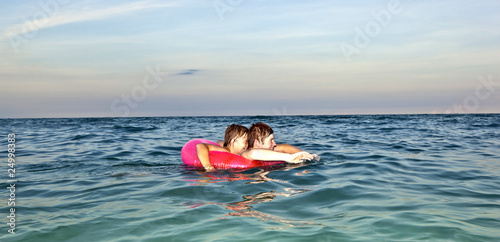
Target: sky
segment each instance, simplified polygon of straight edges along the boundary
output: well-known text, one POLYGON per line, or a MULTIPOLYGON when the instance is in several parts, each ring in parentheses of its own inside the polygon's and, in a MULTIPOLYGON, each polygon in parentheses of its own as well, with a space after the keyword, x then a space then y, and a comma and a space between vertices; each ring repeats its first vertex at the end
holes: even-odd
POLYGON ((431 1, 401 0, 344 1, 318 0, 303 1, 235 0, 130 1, 64 0, 37 0, 33 1, 5 1, 0 11, 0 118, 103 117, 239 115, 299 115, 451 113, 500 113, 500 2, 494 0, 476 1, 454 0, 431 1))

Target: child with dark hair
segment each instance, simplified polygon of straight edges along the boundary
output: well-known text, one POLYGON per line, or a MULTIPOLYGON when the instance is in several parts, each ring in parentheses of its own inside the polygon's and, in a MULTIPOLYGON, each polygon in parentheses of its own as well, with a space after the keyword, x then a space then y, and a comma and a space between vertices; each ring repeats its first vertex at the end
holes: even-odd
MULTIPOLYGON (((299 152, 304 152, 297 147, 287 144, 282 144, 276 145, 274 138, 274 133, 272 129, 269 125, 268 125, 261 122, 252 124, 248 132, 248 150, 257 149, 265 149, 283 153, 292 154, 299 152)), ((312 154, 313 158, 316 159, 318 158, 316 154, 312 154)))
POLYGON ((276 152, 271 149, 254 149, 250 151, 246 151, 247 145, 247 141, 248 129, 242 125, 232 124, 226 128, 224 141, 222 147, 220 146, 202 143, 197 144, 197 156, 203 166, 207 172, 213 171, 216 169, 210 164, 209 153, 211 151, 218 151, 227 152, 242 156, 247 159, 268 161, 279 160, 291 163, 299 163, 306 159, 310 160, 314 157, 309 153, 300 151, 292 153, 288 153, 276 152))
POLYGON ((216 169, 210 164, 209 157, 209 151, 220 151, 232 153, 240 156, 242 152, 246 150, 247 146, 247 138, 248 128, 241 125, 231 124, 226 129, 224 137, 224 141, 222 147, 214 145, 201 143, 197 144, 197 152, 198 158, 206 171, 212 171, 216 169))

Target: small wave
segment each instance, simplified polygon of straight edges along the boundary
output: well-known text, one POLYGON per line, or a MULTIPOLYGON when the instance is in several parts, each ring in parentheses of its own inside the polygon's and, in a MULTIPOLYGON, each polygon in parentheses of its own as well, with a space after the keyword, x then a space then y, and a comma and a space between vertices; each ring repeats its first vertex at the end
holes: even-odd
POLYGON ((415 148, 406 148, 405 150, 412 153, 420 153, 425 151, 426 150, 415 148))
POLYGON ((126 161, 122 163, 113 165, 112 167, 154 167, 163 166, 166 164, 155 163, 139 160, 137 161, 126 161))
POLYGON ((118 125, 114 125, 113 128, 113 129, 133 133, 146 131, 150 131, 159 129, 159 128, 153 125, 149 126, 150 127, 125 126, 118 125))
POLYGON ((452 149, 452 150, 464 148, 460 145, 455 144, 451 143, 443 146, 443 147, 447 149, 452 149))
POLYGON ((38 173, 36 172, 41 172, 58 170, 70 167, 73 165, 69 163, 64 165, 57 164, 53 165, 54 164, 32 164, 27 166, 26 168, 27 172, 38 173))
POLYGON ((500 127, 500 124, 498 123, 491 123, 493 124, 485 125, 482 127, 492 128, 496 128, 500 127))
POLYGON ((122 151, 111 155, 109 155, 102 158, 111 158, 126 157, 131 155, 135 153, 134 152, 126 151, 122 151))
POLYGON ((343 138, 342 141, 343 144, 347 144, 351 145, 358 144, 362 143, 362 141, 357 139, 343 138))
POLYGON ((152 174, 148 172, 139 172, 135 171, 137 172, 121 172, 110 175, 112 177, 118 178, 129 177, 137 177, 148 176, 152 174))
POLYGON ((87 139, 92 138, 98 136, 94 134, 85 134, 83 135, 77 135, 71 139, 73 141, 87 139))
POLYGON ((320 161, 325 161, 325 159, 332 160, 335 162, 344 161, 346 160, 346 156, 341 154, 337 154, 330 152, 323 152, 319 154, 320 158, 321 158, 320 161))
POLYGON ((387 156, 376 154, 372 154, 372 155, 356 157, 355 159, 358 160, 382 160, 387 158, 387 156))
POLYGON ((400 130, 404 130, 406 128, 394 127, 383 127, 378 129, 381 131, 388 132, 400 130))
POLYGON ((159 156, 168 155, 167 153, 159 151, 151 151, 147 153, 147 155, 152 156, 159 156))
POLYGON ((176 151, 180 152, 182 149, 182 147, 178 146, 158 146, 154 147, 154 149, 159 150, 172 151, 176 151))

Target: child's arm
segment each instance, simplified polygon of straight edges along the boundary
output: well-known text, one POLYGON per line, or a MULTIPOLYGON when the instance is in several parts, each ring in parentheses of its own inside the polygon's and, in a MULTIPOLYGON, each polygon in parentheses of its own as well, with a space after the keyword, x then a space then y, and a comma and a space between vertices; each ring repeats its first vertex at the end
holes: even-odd
POLYGON ((209 157, 209 150, 208 145, 203 143, 200 143, 196 145, 197 151, 197 156, 205 170, 208 172, 214 171, 216 169, 210 164, 209 157))
MULTIPOLYGON (((299 152, 303 152, 302 150, 294 146, 287 144, 278 144, 274 149, 274 151, 290 154, 294 154, 299 152)), ((316 154, 312 154, 314 160, 319 160, 319 156, 316 154)))
POLYGON ((274 149, 274 151, 290 154, 293 154, 298 152, 302 152, 302 150, 294 146, 287 144, 278 144, 274 149))
POLYGON ((253 150, 248 150, 243 152, 241 155, 246 158, 249 159, 255 160, 274 161, 285 161, 291 163, 299 163, 303 161, 301 160, 310 160, 314 158, 312 155, 306 152, 299 152, 292 154, 283 153, 265 149, 251 149, 253 150))
POLYGON ((228 150, 222 147, 209 144, 200 143, 196 145, 197 150, 197 154, 198 158, 203 166, 207 172, 210 172, 216 170, 210 163, 209 156, 209 151, 218 151, 229 152, 228 150))

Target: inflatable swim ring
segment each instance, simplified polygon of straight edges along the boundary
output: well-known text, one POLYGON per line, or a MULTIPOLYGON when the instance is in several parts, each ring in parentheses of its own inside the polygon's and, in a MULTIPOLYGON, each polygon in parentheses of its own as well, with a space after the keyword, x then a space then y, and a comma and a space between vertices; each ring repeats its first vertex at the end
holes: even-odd
MULTIPOLYGON (((244 158, 244 157, 227 152, 215 151, 209 151, 209 157, 211 165, 216 169, 220 170, 235 169, 247 169, 257 167, 270 167, 278 165, 282 165, 287 162, 281 161, 266 161, 252 160, 244 158)), ((183 147, 181 151, 181 156, 183 163, 189 166, 193 166, 199 168, 204 168, 198 158, 197 154, 196 145, 200 143, 212 144, 213 145, 219 145, 214 142, 208 140, 200 139, 195 139, 186 143, 183 147)))

